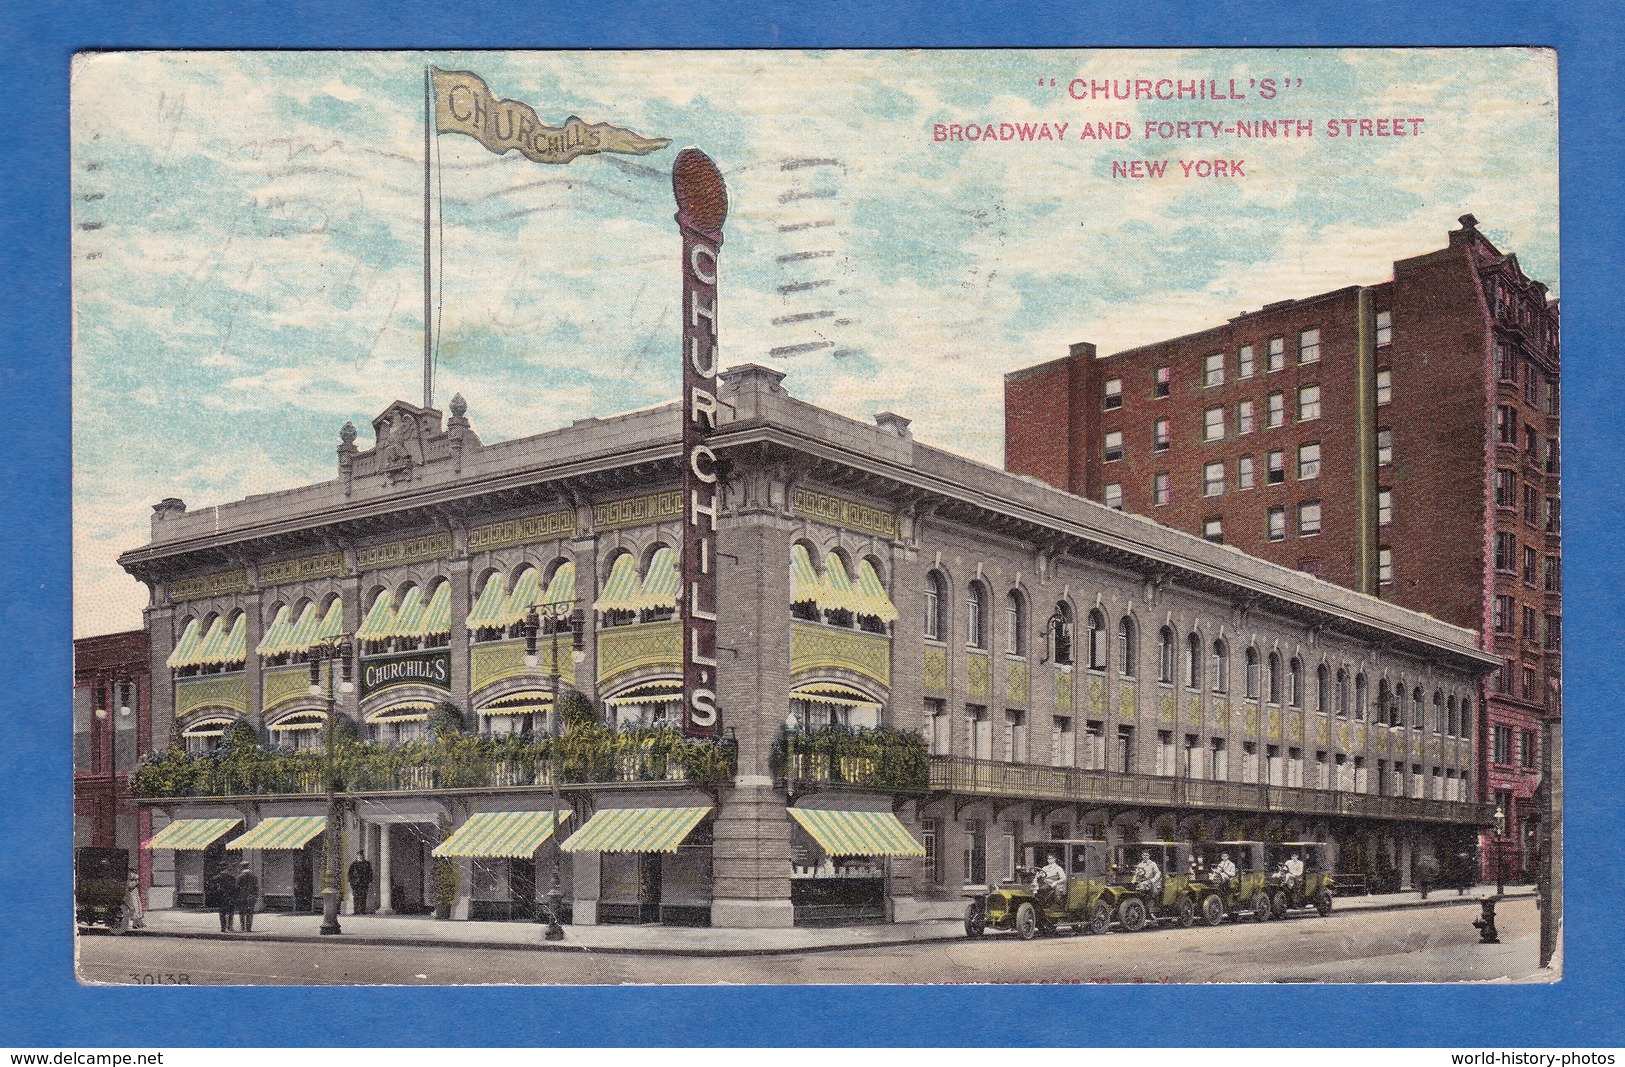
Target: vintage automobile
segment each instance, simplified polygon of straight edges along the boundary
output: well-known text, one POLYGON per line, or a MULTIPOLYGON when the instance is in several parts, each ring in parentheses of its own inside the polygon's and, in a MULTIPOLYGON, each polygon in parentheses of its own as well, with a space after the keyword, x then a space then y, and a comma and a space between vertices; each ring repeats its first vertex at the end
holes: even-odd
POLYGON ((127 850, 115 848, 81 847, 74 850, 76 923, 86 926, 103 924, 116 933, 123 933, 129 928, 131 917, 126 908, 126 900, 129 859, 127 850))
POLYGON ((1027 844, 1015 878, 990 889, 975 892, 965 910, 964 927, 967 937, 981 937, 987 930, 1013 931, 1024 940, 1063 929, 1106 933, 1121 902, 1133 892, 1111 883, 1108 846, 1101 840, 1055 840, 1027 844), (1066 885, 1056 894, 1041 893, 1039 872, 1052 852, 1066 873, 1066 885))
POLYGON ((1114 850, 1110 881, 1125 894, 1117 903, 1116 919, 1124 930, 1134 932, 1154 923, 1175 922, 1184 927, 1190 927, 1212 907, 1207 900, 1215 895, 1211 888, 1192 878, 1192 858, 1190 846, 1184 843, 1160 841, 1121 844, 1114 850), (1138 884, 1134 872, 1146 854, 1156 864, 1161 876, 1159 885, 1138 884))
POLYGON ((1329 915, 1333 907, 1333 866, 1330 861, 1331 849, 1327 844, 1318 842, 1287 842, 1269 845, 1270 888, 1272 911, 1275 918, 1284 918, 1292 910, 1313 908, 1321 917, 1329 915), (1296 858, 1303 867, 1301 878, 1289 875, 1288 862, 1296 858))
POLYGON ((1262 922, 1274 917, 1274 887, 1271 883, 1266 843, 1255 841, 1223 841, 1205 843, 1198 848, 1199 877, 1217 891, 1221 906, 1215 918, 1209 905, 1204 905, 1203 918, 1211 925, 1217 925, 1225 916, 1236 917, 1248 912, 1254 920, 1262 922), (1223 885, 1218 881, 1217 869, 1224 855, 1228 855, 1237 868, 1236 876, 1223 885))

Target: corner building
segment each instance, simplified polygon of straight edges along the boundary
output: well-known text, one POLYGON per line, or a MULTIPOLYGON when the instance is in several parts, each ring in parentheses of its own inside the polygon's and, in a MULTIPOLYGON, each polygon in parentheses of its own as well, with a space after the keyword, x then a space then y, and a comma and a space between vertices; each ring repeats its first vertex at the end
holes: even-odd
MULTIPOLYGON (((1443 249, 1394 263, 1392 280, 1271 304, 1212 329, 1106 356, 1081 342, 1064 358, 1006 376, 1006 468, 1474 631, 1501 665, 1483 687, 1472 724, 1446 726, 1477 738, 1476 794, 1506 814, 1506 835, 1483 840, 1483 876, 1532 877, 1538 848, 1538 786, 1543 724, 1560 719, 1561 640, 1560 371, 1557 303, 1465 215, 1443 249)), ((1428 718, 1430 694, 1396 688, 1376 713, 1389 721, 1428 718)))
POLYGON ((261 868, 267 907, 312 910, 326 838, 319 756, 328 703, 305 660, 329 638, 350 633, 361 644, 355 693, 334 689, 333 706, 358 736, 341 771, 342 861, 365 856, 377 875, 360 907, 388 913, 442 906, 460 918, 533 918, 557 854, 571 922, 668 922, 740 927, 905 919, 1012 870, 1022 841, 1058 837, 1325 840, 1337 843, 1345 870, 1407 870, 1420 855, 1457 856, 1488 816, 1475 802, 1472 740, 1443 723, 1383 723, 1369 709, 1380 687, 1413 688, 1467 716, 1481 675, 1494 666, 1467 631, 919 443, 900 415, 859 423, 793 399, 774 370, 744 365, 723 375, 724 419, 711 441, 725 469, 717 538, 721 741, 673 743, 681 670, 674 551, 681 533, 679 412, 675 404, 485 446, 455 398, 451 416, 399 402, 375 419, 372 449, 342 431, 336 480, 195 511, 172 499, 156 506, 150 542, 121 559, 148 587, 155 745, 137 792, 152 812, 155 893, 180 906, 203 906, 209 873, 240 854, 261 868), (591 705, 545 760, 533 755, 564 708, 553 675, 591 705), (533 605, 547 618, 581 616, 579 664, 566 626, 545 627, 529 658, 522 620, 533 605), (464 729, 425 736, 450 703, 464 729))

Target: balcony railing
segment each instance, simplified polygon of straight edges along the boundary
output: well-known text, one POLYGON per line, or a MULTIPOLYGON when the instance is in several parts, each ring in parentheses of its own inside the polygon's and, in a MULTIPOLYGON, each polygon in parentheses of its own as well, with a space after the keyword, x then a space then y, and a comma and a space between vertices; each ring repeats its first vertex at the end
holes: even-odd
MULTIPOLYGON (((708 742, 683 738, 672 730, 653 730, 617 733, 601 727, 571 732, 557 742, 547 739, 461 737, 393 746, 341 742, 335 750, 335 773, 340 790, 351 793, 520 788, 551 785, 554 763, 552 745, 558 743, 559 785, 570 788, 607 784, 674 781, 709 783, 732 780, 737 763, 737 744, 731 737, 708 742)), ((318 794, 324 791, 324 755, 319 751, 252 751, 205 756, 173 752, 145 761, 132 778, 132 793, 142 798, 318 794)))
POLYGON ((773 753, 773 773, 778 784, 794 795, 825 788, 844 788, 896 794, 924 794, 928 787, 928 769, 925 743, 918 734, 893 729, 849 730, 839 725, 782 733, 773 753))
POLYGON ((1193 808, 1220 811, 1276 812, 1285 814, 1360 817, 1487 826, 1493 822, 1493 805, 1374 795, 1341 791, 1082 770, 1077 768, 1008 763, 951 756, 930 756, 931 792, 1046 801, 1193 808))

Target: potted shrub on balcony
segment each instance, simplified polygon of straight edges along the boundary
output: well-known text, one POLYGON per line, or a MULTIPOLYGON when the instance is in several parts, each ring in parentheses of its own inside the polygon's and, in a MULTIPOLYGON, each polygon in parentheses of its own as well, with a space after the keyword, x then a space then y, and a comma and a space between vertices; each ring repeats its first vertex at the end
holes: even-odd
MULTIPOLYGON (((450 857, 441 856, 433 858, 432 879, 432 890, 435 919, 445 920, 451 917, 458 890, 458 873, 457 862, 450 857)), ((449 819, 442 817, 439 821, 440 840, 444 841, 450 835, 452 828, 449 819)))

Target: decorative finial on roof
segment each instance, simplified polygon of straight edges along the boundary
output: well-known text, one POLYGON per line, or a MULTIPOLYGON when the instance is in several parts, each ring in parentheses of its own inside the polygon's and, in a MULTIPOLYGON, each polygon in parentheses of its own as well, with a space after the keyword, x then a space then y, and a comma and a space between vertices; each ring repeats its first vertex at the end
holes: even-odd
POLYGON ((462 394, 458 393, 453 396, 450 405, 450 410, 453 416, 460 417, 466 415, 467 404, 462 394))

